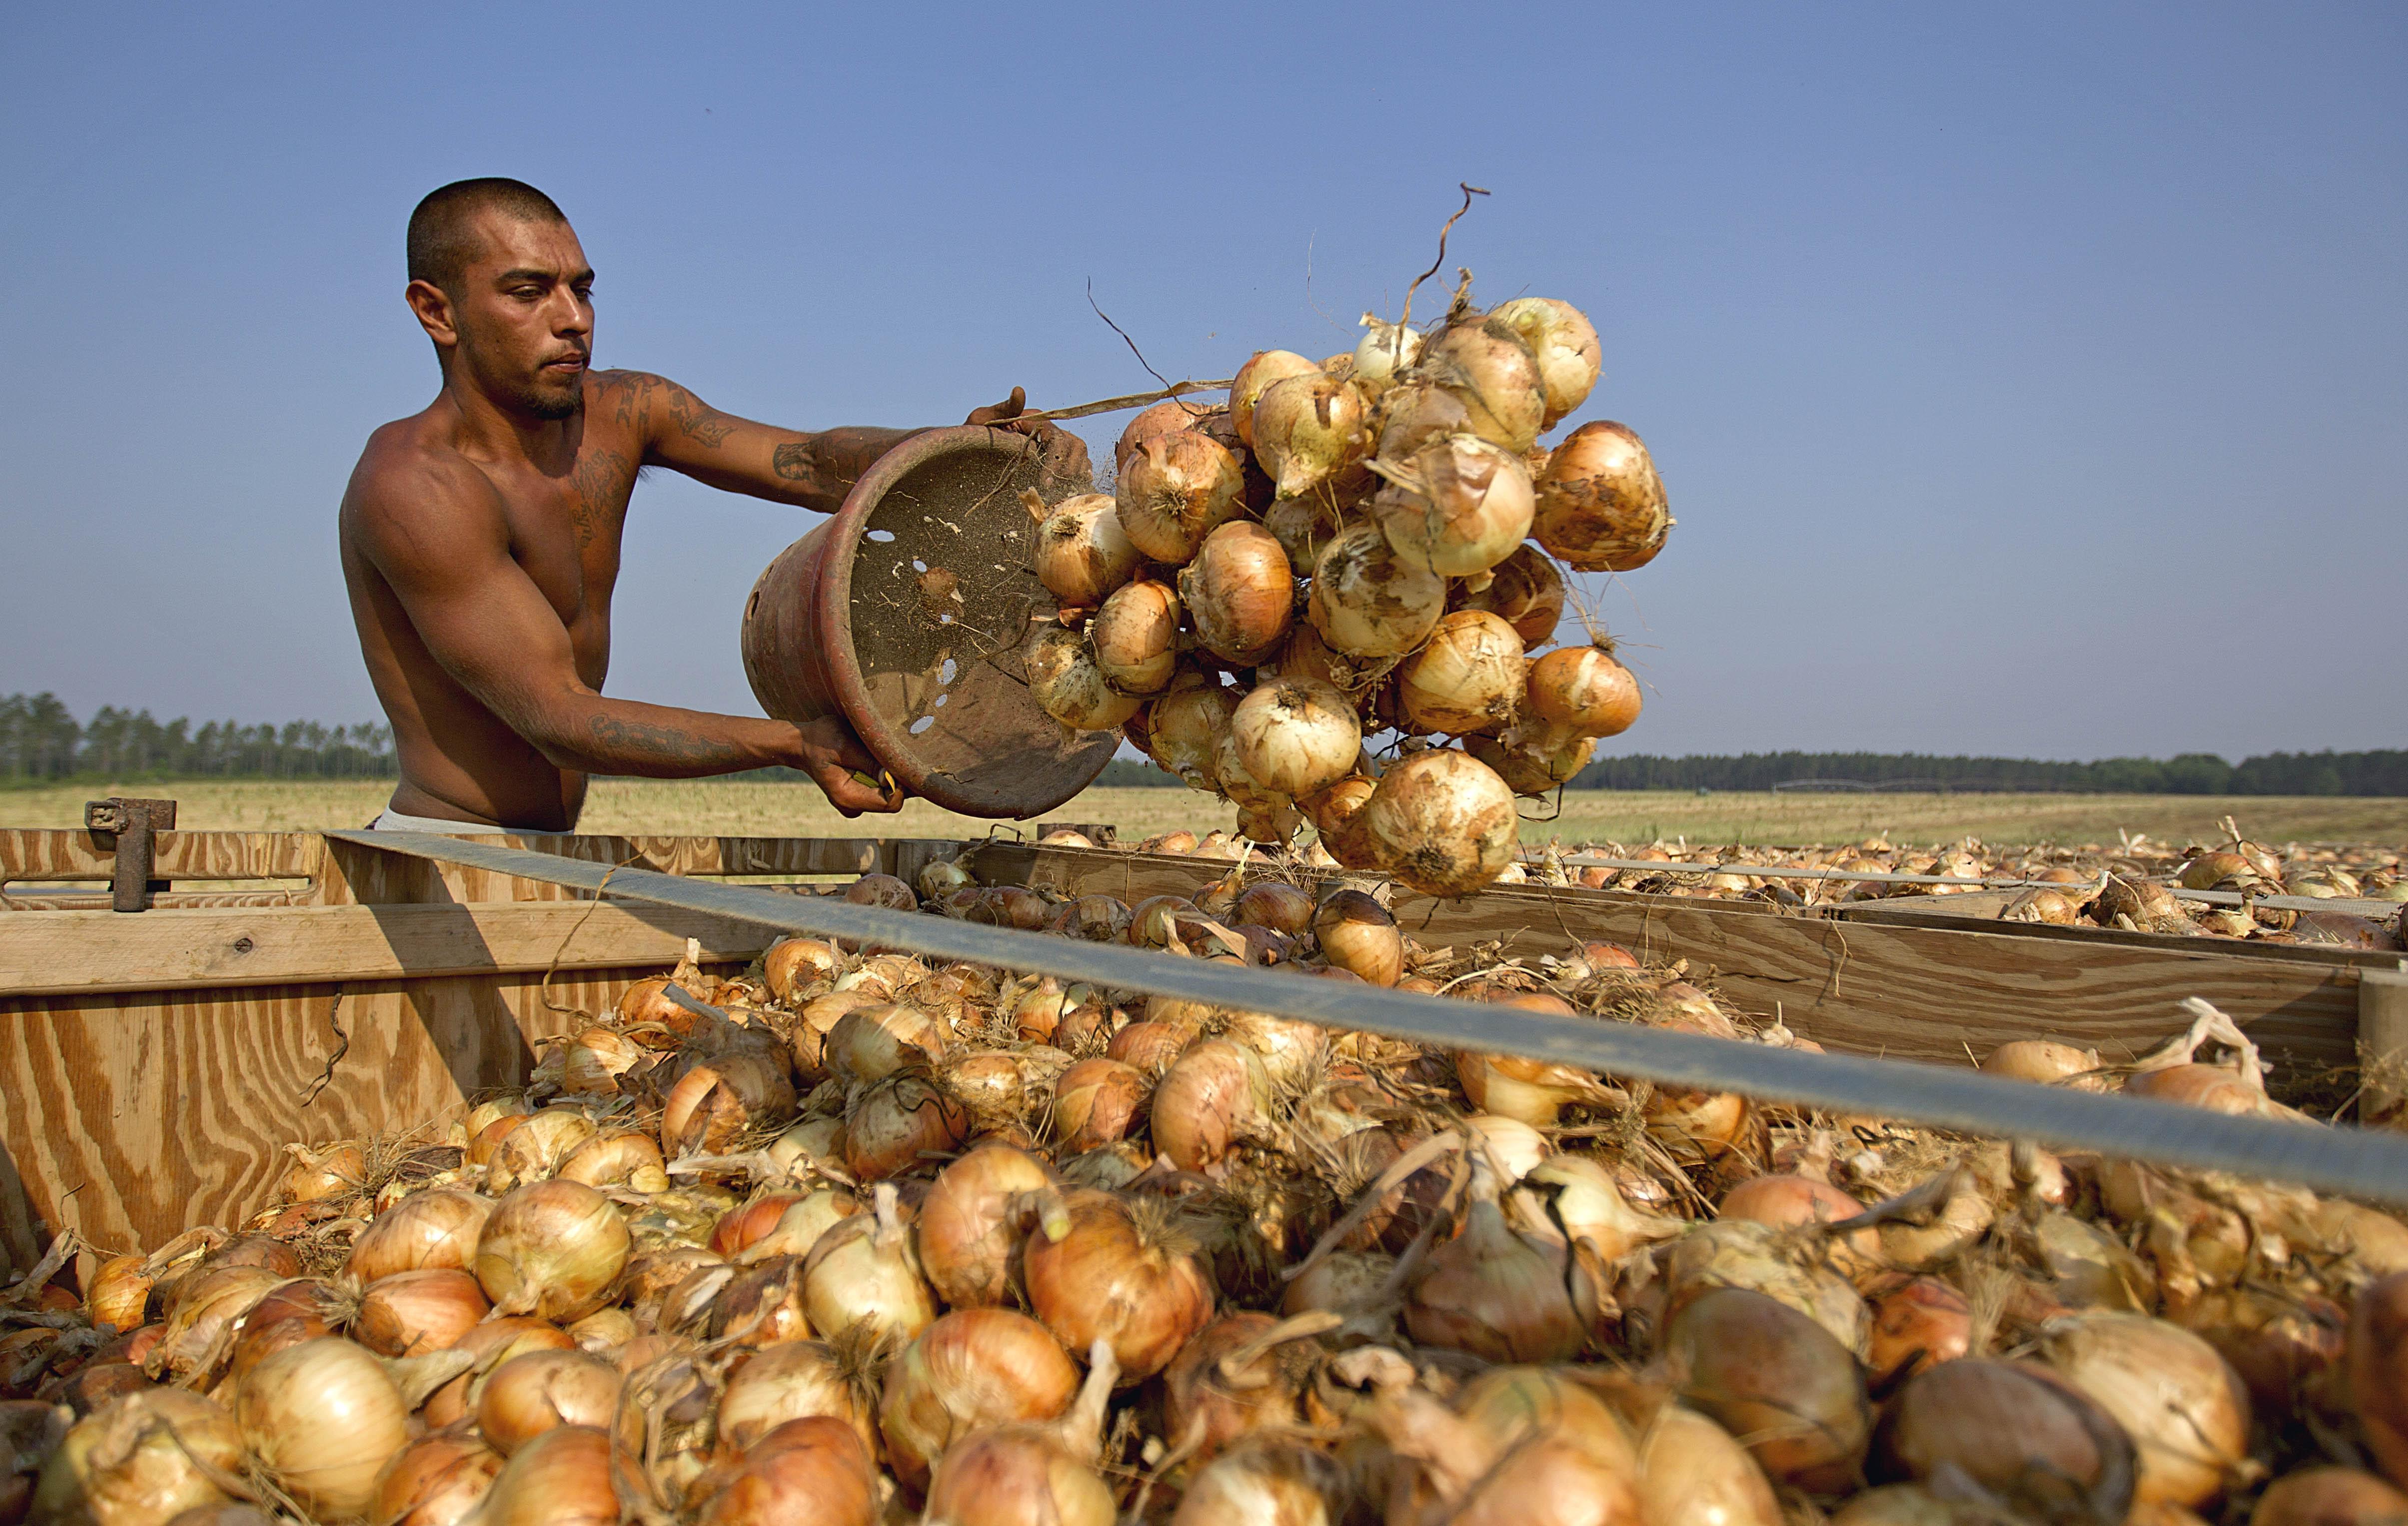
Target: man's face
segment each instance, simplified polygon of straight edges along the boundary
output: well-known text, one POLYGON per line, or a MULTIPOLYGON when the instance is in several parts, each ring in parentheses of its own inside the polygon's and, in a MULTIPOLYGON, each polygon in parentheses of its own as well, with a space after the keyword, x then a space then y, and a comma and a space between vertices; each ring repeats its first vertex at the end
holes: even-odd
POLYGON ((515 410, 551 421, 570 418, 582 406, 582 378, 590 362, 594 317, 591 292, 594 277, 572 229, 564 221, 521 219, 489 209, 478 218, 478 252, 466 268, 450 303, 456 339, 452 361, 480 390, 515 410))

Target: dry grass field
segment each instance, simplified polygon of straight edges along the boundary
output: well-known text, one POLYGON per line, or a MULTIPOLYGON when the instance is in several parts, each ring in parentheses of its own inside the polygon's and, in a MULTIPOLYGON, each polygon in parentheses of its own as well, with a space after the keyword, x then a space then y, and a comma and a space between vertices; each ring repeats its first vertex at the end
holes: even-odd
MULTIPOLYGON (((1675 840, 1792 845, 1856 840, 1884 831, 1897 843, 1932 844, 1970 834, 1994 844, 2116 842, 2119 831, 2174 845, 2218 836, 2220 819, 2232 814, 2247 835, 2267 842, 2315 841, 2408 846, 2408 799, 2087 795, 1675 793, 1567 791, 1562 817, 1549 821, 1545 803, 1527 802, 1525 843, 1675 840)), ((952 815, 914 801, 898 818, 844 820, 805 783, 604 780, 595 784, 580 829, 589 833, 825 836, 980 836, 1016 828, 952 815)), ((360 826, 380 810, 391 785, 381 782, 212 781, 113 787, 79 786, 0 792, 0 827, 79 826, 84 801, 110 793, 170 796, 180 801, 179 826, 195 830, 309 830, 360 826)), ((1233 824, 1233 809, 1207 796, 1176 789, 1093 789, 1048 819, 1115 824, 1125 841, 1179 828, 1202 831, 1233 824)))

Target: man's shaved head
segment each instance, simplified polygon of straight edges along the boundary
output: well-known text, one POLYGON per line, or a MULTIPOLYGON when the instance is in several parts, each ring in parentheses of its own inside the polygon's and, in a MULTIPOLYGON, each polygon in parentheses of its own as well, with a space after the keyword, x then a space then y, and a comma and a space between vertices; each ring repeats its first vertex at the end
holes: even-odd
POLYGON ((408 278, 424 281, 456 298, 461 276, 477 253, 476 220, 480 214, 490 209, 523 221, 566 223, 565 215, 547 194, 523 181, 496 177, 460 180, 437 189, 420 202, 408 221, 407 238, 408 278))

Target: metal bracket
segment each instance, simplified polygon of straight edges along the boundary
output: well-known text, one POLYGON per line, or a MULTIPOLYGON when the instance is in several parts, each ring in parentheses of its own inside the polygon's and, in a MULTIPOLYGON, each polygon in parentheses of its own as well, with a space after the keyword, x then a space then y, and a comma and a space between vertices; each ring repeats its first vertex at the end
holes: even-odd
POLYGON ((167 889, 168 881, 152 879, 156 832, 175 829, 179 803, 169 800, 112 797, 104 801, 87 802, 84 826, 93 834, 96 849, 112 851, 112 909, 118 913, 148 910, 150 893, 167 889))

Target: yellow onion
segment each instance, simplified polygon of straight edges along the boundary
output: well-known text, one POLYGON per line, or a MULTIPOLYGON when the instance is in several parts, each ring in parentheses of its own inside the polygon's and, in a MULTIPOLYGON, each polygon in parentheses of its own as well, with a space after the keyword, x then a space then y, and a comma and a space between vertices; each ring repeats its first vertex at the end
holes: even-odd
POLYGON ((688 1068, 672 1088, 664 1105, 660 1136, 665 1154, 719 1153, 728 1149, 746 1132, 791 1112, 795 1100, 791 1072, 782 1051, 745 1048, 728 1050, 688 1068))
POLYGON ((122 1333, 131 1331, 144 1323, 154 1277, 146 1268, 145 1257, 129 1255, 107 1258, 94 1271, 86 1285, 84 1309, 93 1325, 110 1325, 122 1333))
POLYGON ((2036 1082, 2057 1082, 2098 1070, 2100 1059, 2096 1049, 2084 1049, 2046 1039, 2012 1040, 1994 1048, 1978 1066, 1984 1074, 2036 1082))
POLYGON ((1221 411, 1200 404, 1173 397, 1153 405, 1134 414, 1114 445, 1115 472, 1125 470, 1130 457, 1150 438, 1185 429, 1206 427, 1206 420, 1221 411))
POLYGON ((805 1305, 812 1326, 824 1336, 833 1340, 860 1326, 868 1333, 910 1337, 937 1318, 934 1295, 921 1273, 918 1253, 898 1214, 896 1195, 892 1184, 881 1183, 876 1189, 873 1212, 843 1219, 820 1238, 804 1266, 805 1305))
POLYGON ((553 1320, 574 1319, 599 1308, 625 1263, 632 1239, 624 1219, 603 1194, 580 1183, 554 1180, 517 1188, 497 1202, 480 1234, 474 1264, 475 1276, 499 1315, 532 1314, 553 1320))
POLYGON ((1405 757, 1388 769, 1354 823, 1371 857, 1409 888, 1432 896, 1463 896, 1493 881, 1512 861, 1519 832, 1512 793, 1493 770, 1469 755, 1449 749, 1430 749, 1405 757))
POLYGON ((1056 506, 1037 530, 1032 563, 1039 582, 1066 607, 1093 608, 1131 577, 1140 560, 1140 552, 1124 531, 1112 496, 1089 493, 1068 498, 1056 506))
POLYGON ((316 1149, 298 1144, 288 1144, 284 1148, 295 1161, 279 1184, 283 1200, 294 1203, 315 1202, 346 1195, 360 1191, 367 1167, 364 1151, 354 1143, 339 1142, 316 1149))
POLYGON ((1068 1227, 1059 1238, 1032 1234, 1024 1248, 1025 1273, 1031 1309, 1054 1336, 1074 1350, 1107 1343, 1125 1387, 1162 1371, 1181 1346, 1211 1318, 1213 1302, 1211 1280, 1191 1253, 1191 1244, 1170 1225, 1168 1206, 1155 1199, 1127 1205, 1109 1192, 1082 1189, 1064 1194, 1068 1227))
POLYGON ((573 1323, 567 1331, 581 1351, 609 1359, 639 1335, 638 1321, 629 1311, 617 1307, 606 1307, 573 1323))
POLYGON ((1489 316, 1512 327, 1534 353, 1542 382, 1544 404, 1541 430, 1551 429, 1585 401, 1598 378, 1601 357, 1597 333, 1585 316, 1570 304, 1549 298, 1523 297, 1500 304, 1489 316))
POLYGON ((523 1120, 504 1136, 494 1150, 487 1169, 486 1186, 496 1197, 523 1183, 550 1178, 568 1154, 596 1134, 595 1124, 582 1113, 568 1107, 549 1107, 523 1120))
POLYGON ((1340 779, 1300 802, 1320 834, 1320 844, 1340 866, 1361 869, 1377 866, 1370 845, 1364 842, 1354 829, 1361 809, 1377 791, 1377 781, 1358 774, 1340 779))
POLYGON ((1582 736, 1599 737, 1618 734, 1637 720, 1642 700, 1635 677, 1600 645, 1561 649, 1539 658, 1530 664, 1526 681, 1526 701, 1530 713, 1541 721, 1582 736))
POLYGON ((344 1269, 364 1286, 398 1272, 444 1267, 466 1269, 472 1265, 476 1244, 493 1206, 491 1200, 462 1189, 437 1189, 414 1193, 377 1216, 353 1242, 344 1269))
POLYGON ((510 1458, 494 1482, 475 1516, 476 1526, 617 1526, 623 1513, 610 1439, 607 1432, 583 1426, 562 1426, 536 1437, 510 1458))
POLYGON ((456 1526, 479 1505, 505 1463, 502 1456, 473 1433, 448 1430, 420 1437, 395 1455, 379 1476, 366 1519, 380 1526, 456 1526))
POLYGON ((2266 1094, 2235 1072, 2216 1064, 2181 1063, 2139 1072, 2128 1077, 2124 1088, 2128 1094, 2200 1107, 2234 1116, 2254 1116, 2266 1110, 2266 1094))
POLYGON ((1128 541, 1145 557, 1166 565, 1181 565, 1192 558, 1211 530, 1243 513, 1243 479, 1237 458, 1218 441, 1199 430, 1187 429, 1150 438, 1135 451, 1115 483, 1118 521, 1128 541))
POLYGON ((1453 393, 1465 406, 1471 433, 1516 456, 1532 449, 1541 427, 1546 403, 1543 378, 1535 354, 1512 326, 1493 318, 1476 317, 1451 324, 1427 343, 1413 375, 1453 393))
POLYGON ((724 1453, 749 1448, 781 1424, 815 1416, 837 1419, 852 1428, 868 1448, 876 1446, 877 1379, 851 1343, 842 1349, 823 1341, 799 1341, 766 1347, 732 1371, 719 1403, 715 1420, 719 1445, 724 1453))
POLYGON ((344 1339, 325 1337, 295 1345, 263 1361, 245 1379, 236 1397, 236 1417, 245 1446, 283 1489, 322 1519, 359 1516, 373 1500, 378 1474, 409 1439, 408 1408, 384 1367, 365 1348, 344 1339))
POLYGON ((1254 352, 1240 368, 1233 378, 1229 396, 1228 422, 1239 439, 1250 448, 1257 445, 1254 415, 1261 396, 1274 384, 1289 378, 1317 374, 1322 369, 1308 358, 1291 351, 1272 349, 1254 352))
POLYGON ((1472 1201, 1458 1236, 1433 1248, 1405 1298, 1405 1323, 1415 1341, 1469 1352, 1496 1362, 1541 1362, 1570 1360, 1587 1345, 1588 1333, 1567 1289, 1565 1248, 1520 1233, 1508 1224, 1495 1197, 1484 1195, 1472 1201))
POLYGON ((362 1294, 351 1333, 363 1345, 383 1356, 407 1357, 448 1348, 489 1313, 489 1305, 472 1275, 455 1268, 435 1268, 395 1273, 368 1286, 362 1294))
POLYGON ((1391 1470, 1390 1519, 1455 1522, 1467 1526, 1570 1526, 1636 1521, 1641 1514, 1635 1490, 1638 1470, 1628 1441, 1610 1414, 1564 1424, 1514 1424, 1498 1435, 1467 1417, 1455 1417, 1425 1392, 1406 1388, 1385 1393, 1370 1406, 1370 1417, 1397 1457, 1418 1466, 1391 1470))
POLYGON ((1535 503, 1528 471, 1518 456, 1471 435, 1451 435, 1433 441, 1407 459, 1382 458, 1374 467, 1388 483, 1372 500, 1371 507, 1390 546, 1406 564, 1452 578, 1483 574, 1508 558, 1530 532, 1535 503))
POLYGON ((927 1280, 946 1305, 957 1310, 1005 1304, 1011 1296, 1013 1254, 1032 1219, 1057 1232, 1068 1227, 1045 1165, 1033 1155, 1001 1143, 980 1144, 939 1173, 921 1205, 916 1223, 917 1247, 927 1280))
POLYGON ((1325 1031, 1317 1024, 1265 1013, 1231 1010, 1222 1021, 1221 1036, 1255 1055, 1264 1077, 1278 1093, 1299 1093, 1320 1063, 1325 1048, 1325 1031))
POLYGON ((2042 1370, 2017 1363, 1967 1358, 1932 1366, 1911 1379, 1889 1407, 1879 1438, 1881 1470, 1888 1477, 1929 1480, 1953 1470, 1998 1494, 2004 1504, 2041 1518, 2123 1521, 2132 1502, 2136 1466, 2133 1444, 2117 1422, 2079 1390, 2042 1370))
POLYGON ((1095 660, 1083 635, 1057 625, 1040 626, 1023 652, 1023 664, 1030 694, 1048 714, 1064 725, 1077 731, 1108 731, 1117 729, 1137 713, 1140 698, 1114 691, 1095 660))
POLYGON ((241 1473, 244 1443, 233 1419, 209 1400, 179 1389, 157 1388, 125 1395, 73 1425, 42 1464, 30 1501, 30 1519, 41 1526, 162 1526, 183 1511, 220 1504, 227 1498, 215 1480, 241 1473))
POLYGON ((1576 1242, 1586 1242, 1604 1264, 1612 1265, 1641 1246, 1676 1236, 1687 1227, 1681 1219, 1661 1217, 1628 1203, 1612 1170, 1591 1157, 1555 1152, 1529 1168, 1518 1178, 1523 1186, 1551 1196, 1551 1215, 1576 1242))
POLYGON ((1407 379, 1397 384, 1382 396, 1378 411, 1377 458, 1391 464, 1406 462, 1425 447, 1451 435, 1473 434, 1470 412, 1454 393, 1424 380, 1407 379))
POLYGON ((1295 599, 1294 574, 1286 553, 1274 536, 1253 521, 1240 521, 1220 525, 1203 537, 1192 562, 1179 574, 1179 595, 1193 620, 1198 646, 1236 666, 1253 666, 1269 660, 1285 639, 1293 620, 1295 599))
POLYGON ((730 1476, 701 1505, 695 1518, 697 1526, 781 1526, 804 1519, 818 1526, 874 1526, 881 1518, 882 1492, 878 1471, 868 1449, 851 1428, 829 1418, 810 1418, 785 1422, 754 1444, 730 1476))
POLYGON ((1079 1061, 1065 1070, 1057 1079, 1051 1113, 1054 1134, 1063 1152, 1078 1153, 1124 1138, 1143 1115, 1150 1090, 1145 1077, 1129 1064, 1105 1056, 1079 1061))
POLYGON ((976 1429, 949 1447, 938 1460, 929 1482, 924 1521, 929 1526, 1115 1526, 1116 1510, 1113 1493, 1093 1471, 1101 1455, 1103 1423, 1111 1390, 1119 1375, 1109 1344, 1099 1341, 1090 1351, 1090 1371, 1070 1409, 1055 1421, 1005 1424, 976 1429))
POLYGON ((484 1377, 508 1360, 525 1351, 574 1349, 574 1338, 547 1321, 527 1317, 514 1316, 489 1319, 461 1337, 452 1349, 473 1360, 477 1365, 428 1395, 422 1408, 423 1417, 430 1426, 450 1426, 472 1416, 484 1377))
POLYGON ((1068 1409, 1080 1385, 1078 1371, 1053 1334, 1026 1315, 997 1307, 976 1307, 949 1312, 923 1330, 885 1370, 879 1419, 888 1459, 906 1484, 921 1484, 934 1461, 961 1437, 982 1427, 1054 1419, 1068 1409))
POLYGON ((927 1065, 946 1059, 952 1046, 945 1025, 933 1015, 916 1008, 890 1004, 859 1006, 838 1018, 829 1032, 824 1056, 829 1072, 838 1080, 849 1085, 881 1080, 909 1067, 927 1065))
POLYGON ((1492 568, 1489 586, 1475 592, 1459 590, 1451 600, 1456 608, 1486 611, 1505 620, 1512 628, 1526 649, 1534 649, 1552 641, 1566 602, 1566 586, 1559 567, 1540 549, 1526 543, 1492 568))
POLYGON ((847 1114, 843 1149, 847 1168, 857 1180, 872 1180, 922 1169, 928 1155, 951 1153, 967 1134, 969 1121, 962 1107, 924 1071, 905 1070, 869 1084, 855 1096, 847 1114))
POLYGON ((1260 392, 1250 420, 1253 445, 1264 470, 1272 478, 1279 497, 1294 499, 1327 482, 1361 459, 1370 444, 1368 435, 1369 407, 1364 392, 1350 381, 1337 379, 1317 368, 1274 381, 1260 392))
POLYGON ((175 1285, 172 1305, 157 1342, 143 1363, 151 1376, 208 1376, 209 1366, 222 1358, 241 1320, 252 1307, 287 1278, 277 1271, 254 1265, 216 1265, 189 1274, 175 1285))
POLYGON ((1320 1312, 1283 1319, 1254 1311, 1240 1311, 1217 1318, 1186 1342, 1164 1374, 1164 1433, 1197 1462, 1207 1462, 1248 1434, 1262 1430, 1292 1429, 1301 1424, 1300 1393, 1319 1348, 1312 1340, 1337 1322, 1320 1312))
POLYGON ((1512 626, 1496 615, 1467 608, 1443 616, 1426 644, 1405 660, 1398 669, 1398 699, 1410 728, 1417 732, 1460 734, 1494 731, 1511 723, 1522 701, 1525 680, 1523 644, 1512 626))
POLYGON ((1405 559, 1375 526, 1358 524, 1333 536, 1314 565, 1307 612, 1324 642, 1340 652, 1365 658, 1399 656, 1418 647, 1435 628, 1444 611, 1445 583, 1441 577, 1405 559))
POLYGON ((1325 896, 1313 912, 1312 927, 1325 957, 1332 966, 1346 969, 1372 985, 1393 987, 1402 976, 1404 965, 1403 935, 1393 916, 1371 896, 1359 891, 1339 890, 1325 896))
POLYGON ((1310 928, 1314 907, 1313 901, 1302 889, 1283 881, 1264 880, 1240 892, 1231 913, 1239 923, 1261 925, 1288 935, 1300 934, 1310 928))
POLYGON ((563 1091, 570 1094, 609 1096, 618 1094, 617 1077, 641 1062, 646 1057, 642 1047, 614 1029, 594 1026, 581 1031, 567 1044, 563 1060, 560 1081, 563 1091))
POLYGON ((1373 398, 1383 393, 1418 361, 1423 346, 1423 335, 1402 324, 1387 324, 1367 310, 1359 323, 1367 331, 1354 351, 1350 378, 1373 398))
POLYGON ((1157 1079, 1194 1040, 1196 1035, 1186 1029, 1163 1021, 1140 1020, 1127 1025, 1113 1034, 1107 1047, 1105 1058, 1126 1065, 1147 1080, 1157 1079))
POLYGON ((636 1192, 655 1192, 666 1190, 669 1184, 662 1151, 650 1136, 628 1129, 596 1134, 570 1153, 562 1162, 555 1176, 596 1187, 624 1187, 636 1192))
POLYGON ((1238 834, 1248 840, 1283 843, 1301 824, 1301 818, 1294 809, 1291 798, 1256 779, 1246 767, 1237 747, 1233 719, 1231 734, 1223 737, 1214 760, 1213 769, 1220 793, 1239 808, 1238 834))
POLYGON ((2349 1467, 2319 1465, 2301 1468, 2275 1480, 2259 1498, 2250 1518, 2250 1526, 2375 1526, 2408 1519, 2408 1495, 2375 1476, 2349 1467))
POLYGON ((477 1406, 478 1427, 488 1442, 508 1457, 538 1435, 562 1425, 609 1427, 617 1410, 623 1378, 612 1363, 580 1350, 542 1350, 515 1355, 493 1370, 483 1383, 477 1406))
POLYGON ((2054 1371, 2082 1390, 2123 1427, 2138 1448, 2139 1473, 2134 1499, 2143 1504, 2169 1502, 2195 1508, 2219 1496, 2229 1483, 2243 1477, 2251 1411, 2245 1388, 2210 1344, 2178 1326, 2143 1315, 2106 1312, 2085 1315, 2049 1326, 2042 1334, 2041 1354, 2054 1371))
POLYGON ((1711 1418, 1679 1404, 1665 1404, 1656 1410, 1639 1445, 1639 1488, 1641 1518, 1651 1526, 1781 1526, 1784 1519, 1770 1485, 1749 1451, 1711 1418))
MULTIPOLYGON (((1780 1228, 1834 1222, 1856 1218, 1864 1212, 1864 1205, 1828 1182, 1792 1174, 1775 1174, 1748 1178, 1730 1188, 1717 1207, 1722 1218, 1749 1220, 1780 1228)), ((1881 1242, 1877 1230, 1866 1227, 1826 1241, 1833 1269, 1857 1281, 1882 1269, 1881 1242)))
POLYGON ((1182 1494, 1170 1526, 1328 1526, 1343 1518, 1342 1506, 1350 1492, 1340 1463, 1302 1439, 1260 1435, 1217 1457, 1197 1473, 1182 1494))
POLYGON ((849 1192, 823 1188, 793 1199, 772 1198, 776 1218, 768 1229, 736 1252, 735 1260, 749 1265, 777 1256, 804 1257, 830 1227, 859 1211, 859 1202, 849 1192))
POLYGON ((1147 718, 1149 752, 1158 763, 1192 788, 1211 792, 1218 789, 1214 774, 1217 753, 1240 696, 1203 675, 1184 672, 1173 679, 1167 692, 1150 706, 1147 718))
POLYGON ((1291 567, 1312 567, 1339 526, 1338 515, 1318 493, 1310 498, 1281 499, 1264 512, 1262 526, 1283 552, 1291 567))
MULTIPOLYGON (((1220 1164, 1241 1140, 1267 1120, 1270 1099, 1268 1080, 1259 1058, 1244 1047, 1225 1039, 1210 1039, 1187 1048, 1155 1086, 1148 1113, 1155 1149, 1182 1170, 1201 1170, 1220 1164)), ((1084 1343, 1064 1336, 1074 1348, 1084 1343)))
POLYGON ((1965 1358, 1971 1349, 1972 1316, 1966 1296, 1951 1284, 1931 1276, 1913 1276, 1876 1296, 1868 1349, 1868 1364, 1876 1386, 1891 1384, 1899 1376, 1919 1371, 1933 1364, 1965 1358))
POLYGON ((1815 1248, 1781 1228, 1743 1219, 1727 1218, 1694 1228, 1670 1247, 1664 1256, 1668 1314, 1675 1314, 1691 1300, 1714 1288, 1743 1288, 1773 1298, 1821 1324, 1844 1348, 1859 1356, 1866 1349, 1870 1313, 1847 1278, 1823 1262, 1815 1248))
POLYGON ((1498 736, 1472 734, 1461 738, 1466 750, 1498 774, 1513 794, 1541 798, 1573 780, 1594 756, 1595 740, 1538 723, 1509 728, 1498 736))
POLYGON ((1469 1102, 1484 1113, 1511 1119, 1536 1128, 1552 1128, 1557 1125, 1561 1107, 1576 1104, 1610 1105, 1619 1098, 1602 1087, 1595 1074, 1563 1063, 1515 1055, 1462 1050, 1455 1054, 1455 1074, 1469 1102))
POLYGON ((1870 1438, 1871 1417, 1863 1375, 1855 1356, 1821 1325, 1778 1300, 1741 1288, 1715 1288, 1692 1300, 1667 1324, 1662 1347, 1669 1376, 1678 1395, 1742 1440, 1771 1479, 1813 1492, 1837 1493, 1855 1485, 1870 1438))
MULTIPOLYGON (((841 957, 832 945, 823 940, 806 937, 787 937, 775 944, 763 955, 764 976, 774 996, 781 1001, 790 1001, 801 988, 816 980, 833 977, 841 967, 841 957)), ((938 861, 922 869, 924 880, 926 875, 947 861, 938 861)))
POLYGON ((1352 773, 1361 748, 1360 722, 1353 706, 1336 688, 1311 679, 1273 678, 1260 684, 1240 703, 1230 721, 1231 744, 1246 773, 1265 790, 1292 799, 1315 792, 1352 773))
POLYGON ((1532 533, 1545 550, 1578 570, 1628 572, 1645 564, 1659 552, 1674 521, 1668 512, 1665 489, 1642 441, 1624 424, 1598 420, 1574 430, 1555 451, 1535 483, 1536 506, 1532 533))
POLYGON ((2391 1272, 2360 1291, 2353 1304, 2345 1357, 2347 1392, 2366 1444, 2380 1470, 2395 1483, 2408 1488, 2408 1272, 2391 1272))
POLYGON ((1109 595, 1087 626, 1096 665, 1109 683, 1126 694, 1151 694, 1166 687, 1176 671, 1181 608, 1178 594, 1168 584, 1149 579, 1128 582, 1109 595))

